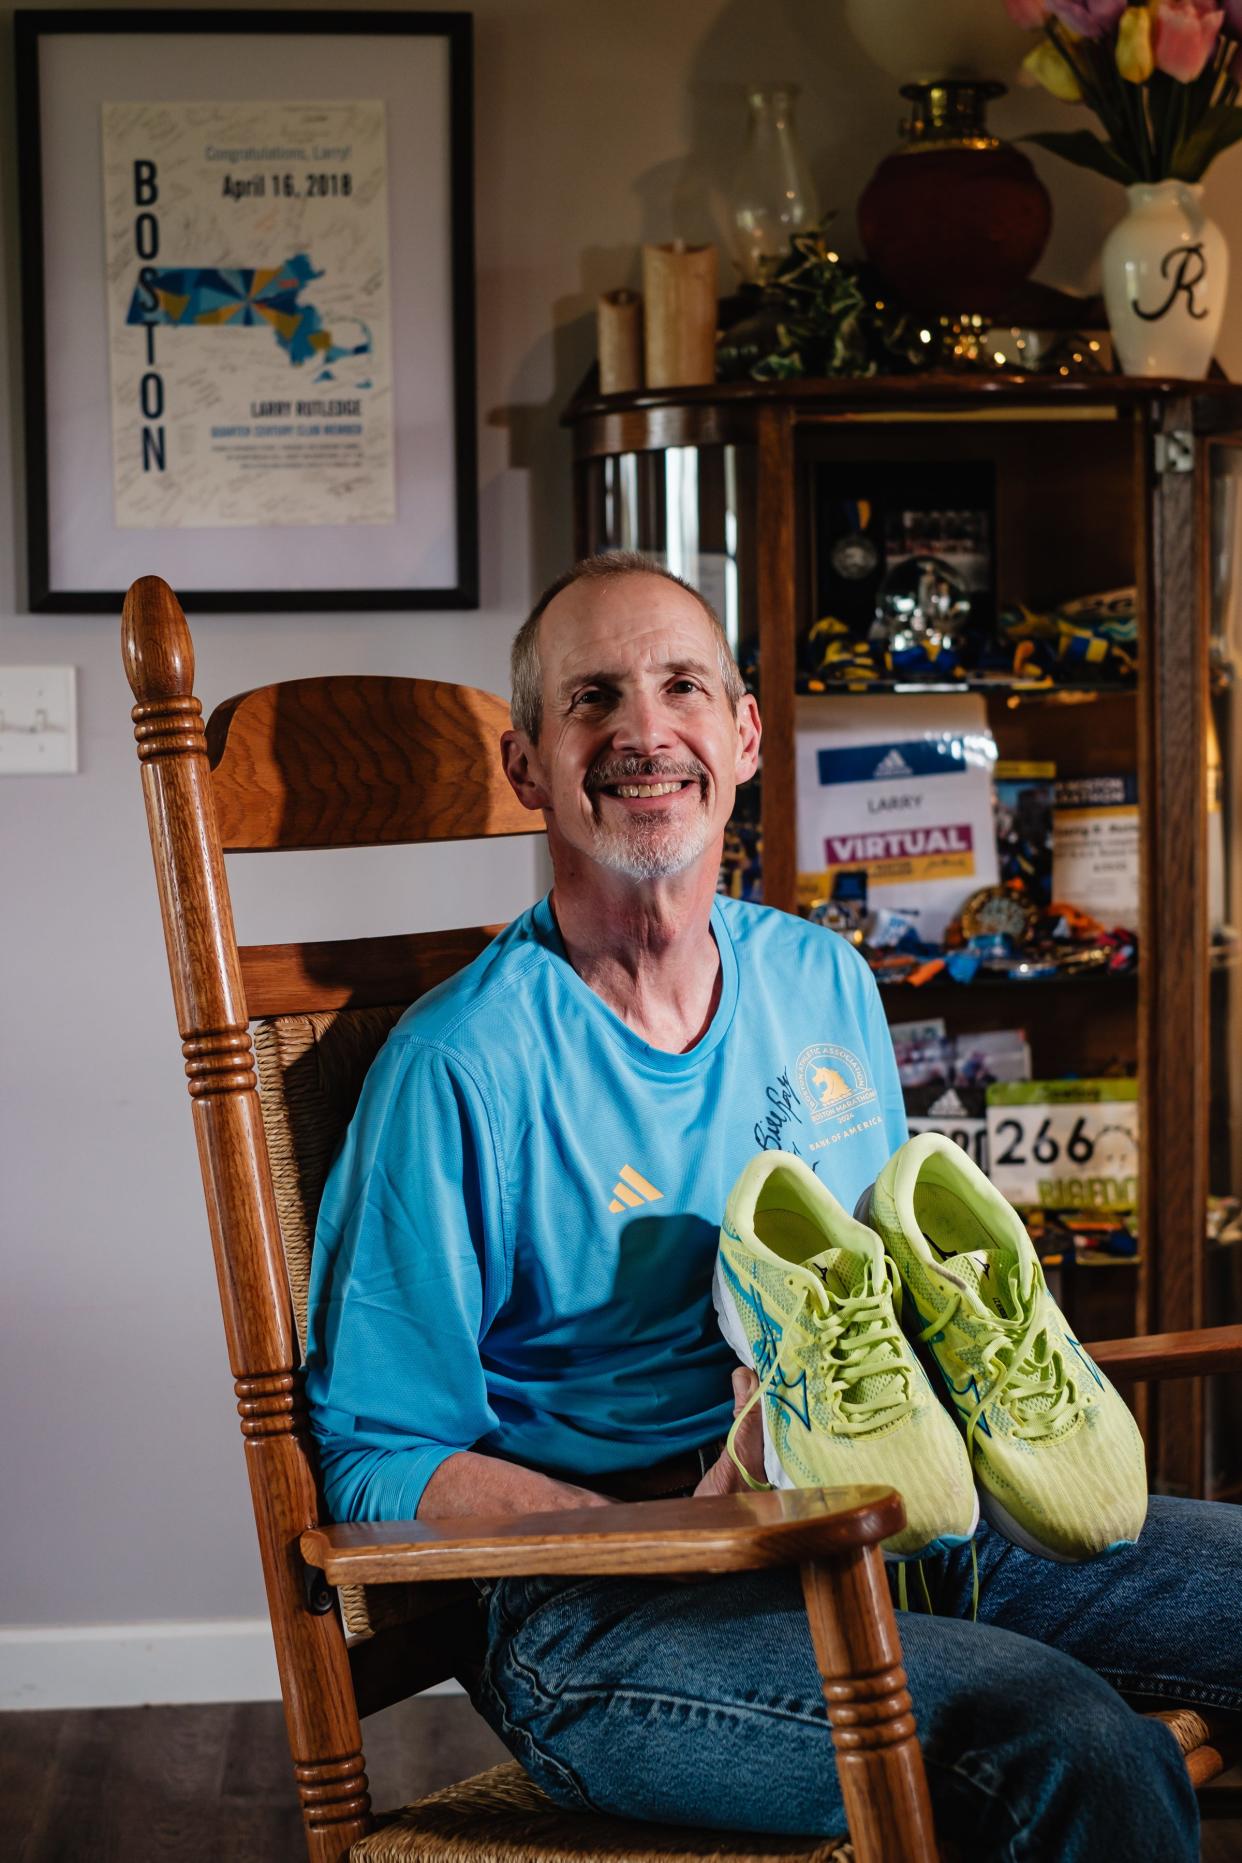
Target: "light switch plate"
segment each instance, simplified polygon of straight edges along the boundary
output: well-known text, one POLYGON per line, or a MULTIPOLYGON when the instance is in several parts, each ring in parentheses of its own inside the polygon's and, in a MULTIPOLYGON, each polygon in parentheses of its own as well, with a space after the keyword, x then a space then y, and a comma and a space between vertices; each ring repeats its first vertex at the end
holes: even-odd
POLYGON ((76 691, 76 669, 71 666, 0 666, 0 774, 71 773, 77 772, 76 691))

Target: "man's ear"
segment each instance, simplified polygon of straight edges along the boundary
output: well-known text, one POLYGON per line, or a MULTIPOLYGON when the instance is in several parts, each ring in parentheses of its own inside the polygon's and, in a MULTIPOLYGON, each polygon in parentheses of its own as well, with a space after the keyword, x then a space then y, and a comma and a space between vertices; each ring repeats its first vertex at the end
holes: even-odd
POLYGON ((740 784, 751 779, 758 767, 762 727, 756 700, 752 694, 745 693, 739 703, 737 712, 738 744, 736 768, 736 781, 740 784))
POLYGON ((500 743, 502 761, 505 774, 519 800, 525 808, 534 811, 544 810, 550 807, 550 800, 537 774, 537 757, 525 736, 511 727, 503 733, 500 743))

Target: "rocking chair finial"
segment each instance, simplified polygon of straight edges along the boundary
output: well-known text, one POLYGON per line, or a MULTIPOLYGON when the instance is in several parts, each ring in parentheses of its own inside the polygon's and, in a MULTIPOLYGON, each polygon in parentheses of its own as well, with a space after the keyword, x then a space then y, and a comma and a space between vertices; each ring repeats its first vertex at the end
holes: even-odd
POLYGON ((170 587, 158 576, 145 576, 134 583, 127 594, 122 611, 122 649, 125 672, 135 699, 142 705, 192 694, 195 666, 192 639, 181 607, 170 587))

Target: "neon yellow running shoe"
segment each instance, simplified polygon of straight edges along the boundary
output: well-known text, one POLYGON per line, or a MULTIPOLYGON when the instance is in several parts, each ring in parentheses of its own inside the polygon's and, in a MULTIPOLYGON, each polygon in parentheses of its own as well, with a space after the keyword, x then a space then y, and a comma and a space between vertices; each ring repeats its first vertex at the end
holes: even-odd
POLYGON ((896 1151, 856 1213, 876 1228, 901 1277, 907 1299, 905 1322, 935 1358, 960 1421, 988 1522, 1030 1553, 1061 1562, 1086 1560, 1137 1541, 1146 1514, 1147 1487, 1143 1444, 1137 1426, 1122 1399, 1080 1346, 1048 1292, 1034 1247, 1014 1210, 959 1147, 940 1135, 923 1133, 896 1151))
POLYGON ((884 1481, 901 1491, 907 1515, 906 1529, 883 1543, 886 1553, 903 1560, 969 1541, 978 1525, 978 1501, 961 1441, 902 1332, 892 1302, 901 1292, 875 1234, 847 1214, 803 1160, 774 1150, 760 1155, 744 1171, 728 1199, 714 1282, 714 1299, 723 1334, 743 1364, 754 1368, 761 1383, 750 1403, 762 1402, 765 1471, 772 1486, 789 1489, 884 1481))

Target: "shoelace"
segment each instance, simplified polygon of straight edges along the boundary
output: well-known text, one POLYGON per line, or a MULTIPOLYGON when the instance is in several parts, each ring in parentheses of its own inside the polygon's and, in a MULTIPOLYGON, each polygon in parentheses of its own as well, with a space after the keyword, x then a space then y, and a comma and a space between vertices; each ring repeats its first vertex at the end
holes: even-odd
MULTIPOLYGON (((874 1412, 885 1411, 887 1421, 893 1423, 913 1409, 909 1367, 889 1349, 905 1341, 891 1309, 891 1291, 886 1282, 882 1288, 851 1296, 837 1296, 826 1289, 827 1308, 815 1312, 811 1288, 806 1288, 803 1304, 792 1321, 821 1346, 820 1361, 826 1368, 815 1381, 816 1388, 830 1398, 834 1430, 845 1435, 861 1435, 871 1428, 874 1412), (847 1395, 866 1378, 878 1375, 901 1378, 902 1396, 896 1399, 884 1395, 863 1399, 847 1395)), ((771 1484, 754 1481, 735 1452, 737 1432, 753 1407, 769 1392, 778 1376, 789 1377, 779 1348, 755 1391, 735 1419, 726 1439, 727 1452, 749 1489, 766 1491, 771 1484)), ((798 1285, 790 1276, 787 1285, 798 1285)))
MULTIPOLYGON (((908 1593, 908 1570, 909 1560, 898 1563, 897 1574, 898 1608, 904 1612, 909 1610, 908 1593)), ((922 1559, 915 1561, 926 1609, 924 1613, 930 1616, 935 1614, 922 1559)))
MULTIPOLYGON (((1002 1369, 997 1377, 979 1397, 965 1424, 967 1450, 972 1449, 976 1428, 988 1404, 1005 1396, 1015 1414, 1014 1435, 1023 1440, 1035 1440, 1055 1434, 1080 1410, 1078 1387, 1068 1372, 1061 1352, 1051 1342, 1046 1321, 1041 1318, 1041 1304, 1037 1285, 1028 1315, 1011 1323, 992 1316, 992 1330, 979 1345, 983 1361, 999 1359, 1002 1369), (1034 1398, 1049 1400, 1042 1409, 1024 1415, 1021 1407, 1034 1398)), ((917 1335, 925 1343, 954 1316, 962 1305, 962 1292, 955 1292, 939 1315, 917 1335)))
MULTIPOLYGON (((980 1592, 976 1544, 972 1538, 970 1545, 972 1572, 972 1598, 971 1621, 977 1623, 980 1592)), ((897 1575, 898 1609, 904 1612, 909 1610, 907 1573, 909 1561, 904 1561, 898 1564, 897 1575)), ((922 1558, 913 1562, 916 1566, 923 1595, 926 1615, 935 1616, 935 1612, 922 1558)))

